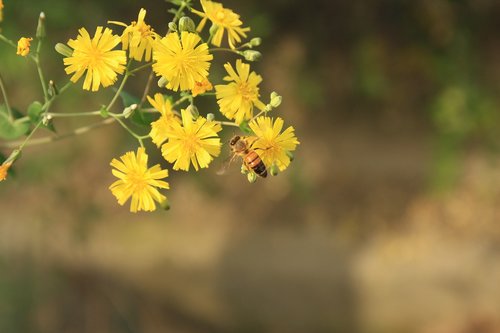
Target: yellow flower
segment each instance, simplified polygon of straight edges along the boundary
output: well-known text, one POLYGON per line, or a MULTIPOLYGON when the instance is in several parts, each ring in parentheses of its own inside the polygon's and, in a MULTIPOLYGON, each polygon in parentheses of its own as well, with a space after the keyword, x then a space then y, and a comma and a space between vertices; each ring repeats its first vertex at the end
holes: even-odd
POLYGON ((290 163, 290 157, 288 152, 294 151, 299 143, 294 132, 294 128, 290 126, 282 133, 280 133, 284 124, 283 120, 279 116, 273 123, 272 118, 260 116, 248 124, 255 134, 257 138, 252 145, 252 149, 256 150, 266 166, 270 167, 275 163, 281 172, 286 169, 290 163))
POLYGON ((214 58, 208 51, 208 45, 205 43, 198 44, 202 39, 196 34, 183 31, 180 36, 176 33, 170 33, 154 44, 153 57, 154 60, 153 69, 158 76, 162 76, 168 81, 167 88, 176 91, 180 88, 180 90, 191 90, 195 86, 195 82, 200 82, 207 78, 211 60, 214 58))
POLYGON ((148 96, 147 97, 149 102, 156 110, 160 112, 161 116, 157 121, 151 123, 152 128, 149 134, 155 144, 159 147, 164 142, 168 139, 166 133, 167 129, 171 126, 173 122, 180 123, 179 117, 173 112, 172 107, 170 100, 166 99, 162 94, 158 93, 154 95, 154 99, 148 96))
POLYGON ((30 44, 33 39, 31 38, 30 38, 23 37, 18 40, 17 49, 17 55, 19 55, 25 57, 29 54, 30 50, 30 44))
POLYGON ((2 181, 6 179, 8 170, 12 164, 11 162, 6 162, 8 163, 3 163, 0 167, 0 181, 2 181))
POLYGON ((166 200, 166 197, 159 192, 157 188, 169 189, 169 184, 161 179, 168 177, 168 170, 162 170, 159 164, 147 169, 148 156, 144 148, 140 147, 135 155, 134 152, 128 152, 120 157, 121 160, 113 159, 110 164, 114 168, 112 172, 119 180, 115 181, 109 188, 114 196, 117 198, 119 204, 122 205, 131 197, 130 211, 135 212, 143 210, 146 211, 154 211, 156 208, 155 201, 160 203, 166 200))
POLYGON ((0 0, 0 23, 3 19, 3 9, 4 7, 3 0, 0 0))
POLYGON ((192 89, 192 96, 195 97, 200 94, 202 94, 213 89, 213 87, 209 80, 207 79, 202 80, 204 81, 199 82, 195 82, 195 86, 192 89))
POLYGON ((112 30, 108 28, 103 31, 103 27, 98 26, 96 30, 95 36, 91 39, 89 34, 85 28, 79 29, 79 34, 75 40, 70 39, 67 44, 74 49, 73 53, 70 57, 64 58, 65 70, 68 75, 74 73, 70 80, 74 82, 78 81, 87 70, 87 72, 82 89, 97 91, 101 83, 104 88, 111 85, 117 80, 117 74, 121 74, 125 71, 126 53, 122 50, 114 50, 112 49, 120 43, 120 37, 112 34, 112 30))
POLYGON ((209 121, 202 117, 193 120, 191 113, 185 109, 181 110, 182 120, 182 125, 178 123, 174 123, 167 129, 166 133, 168 140, 162 147, 162 153, 165 159, 171 163, 174 163, 173 170, 183 170, 188 171, 191 163, 197 172, 199 168, 207 168, 213 158, 219 155, 221 144, 220 139, 217 134, 222 129, 220 125, 213 121, 209 121))
POLYGON ((238 124, 253 117, 253 107, 256 106, 259 110, 264 110, 265 104, 259 100, 259 90, 258 85, 262 80, 261 76, 252 71, 250 74, 250 66, 238 59, 236 63, 236 73, 231 64, 227 63, 224 66, 229 75, 223 78, 226 81, 234 81, 224 85, 215 85, 216 95, 221 113, 229 119, 234 119, 238 124))
POLYGON ((146 15, 146 10, 142 8, 139 12, 137 21, 133 21, 130 25, 116 21, 109 21, 107 22, 125 27, 121 37, 123 51, 129 49, 129 57, 130 57, 137 61, 142 61, 142 57, 147 62, 151 60, 153 44, 156 37, 156 34, 150 25, 146 24, 144 20, 146 15))
POLYGON ((236 44, 241 42, 241 36, 247 38, 246 32, 250 31, 250 27, 243 28, 241 27, 242 23, 240 16, 229 9, 224 8, 222 4, 216 2, 205 0, 200 0, 203 10, 203 12, 198 11, 193 9, 192 11, 203 18, 196 29, 200 32, 209 19, 217 29, 212 39, 212 44, 219 47, 221 43, 226 28, 228 32, 228 42, 230 47, 234 49, 236 44))

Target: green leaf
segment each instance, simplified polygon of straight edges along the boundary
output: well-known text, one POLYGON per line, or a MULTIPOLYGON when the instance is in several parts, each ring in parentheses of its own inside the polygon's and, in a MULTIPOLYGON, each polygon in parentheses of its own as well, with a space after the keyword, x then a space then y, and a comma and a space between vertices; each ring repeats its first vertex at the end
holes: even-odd
MULTIPOLYGON (((34 101, 28 108, 27 112, 30 122, 34 125, 38 124, 42 117, 43 112, 44 112, 42 103, 37 101, 34 101)), ((49 121, 47 125, 42 124, 41 126, 55 133, 56 131, 52 121, 49 121)))
POLYGON ((7 109, 5 105, 0 105, 0 137, 7 140, 13 140, 18 138, 22 136, 28 132, 30 125, 29 118, 24 118, 12 120, 9 116, 7 109))
POLYGON ((138 104, 140 103, 140 99, 139 98, 128 93, 122 90, 120 93, 120 96, 122 100, 124 107, 128 107, 133 104, 138 104))
POLYGON ((243 120, 239 125, 240 130, 246 134, 253 134, 253 132, 249 126, 247 120, 243 120))
POLYGON ((142 127, 149 127, 151 123, 157 119, 158 118, 155 114, 143 112, 140 109, 136 109, 129 118, 134 123, 142 127))
POLYGON ((40 121, 42 113, 43 113, 43 104, 37 101, 34 101, 28 108, 27 113, 30 120, 32 124, 36 124, 40 121))

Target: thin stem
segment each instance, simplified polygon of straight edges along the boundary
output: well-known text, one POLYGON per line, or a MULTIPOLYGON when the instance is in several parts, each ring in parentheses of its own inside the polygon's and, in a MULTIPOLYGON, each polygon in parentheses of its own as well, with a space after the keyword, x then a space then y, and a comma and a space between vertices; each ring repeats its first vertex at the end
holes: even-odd
POLYGON ((123 78, 121 83, 114 96, 108 105, 107 104, 106 110, 108 110, 109 112, 110 109, 114 104, 115 103, 124 87, 129 75, 130 74, 126 73, 123 78))
POLYGON ((217 47, 219 48, 210 48, 209 51, 218 51, 222 52, 223 51, 235 53, 235 54, 239 54, 239 51, 235 49, 227 48, 223 48, 217 47))
POLYGON ((151 66, 152 64, 152 62, 145 64, 135 68, 129 71, 128 73, 131 74, 135 73, 141 70, 151 66))
MULTIPOLYGON (((31 140, 23 145, 30 146, 44 144, 49 143, 70 137, 80 135, 88 132, 93 129, 97 128, 113 123, 115 120, 115 118, 107 118, 101 122, 86 126, 78 128, 70 132, 60 135, 56 136, 44 137, 36 139, 31 140)), ((14 148, 21 144, 25 141, 16 141, 4 143, 3 142, 2 147, 9 148, 14 148)))
POLYGON ((138 107, 140 109, 144 103, 150 90, 151 84, 154 78, 154 73, 151 69, 151 71, 149 75, 148 80, 145 87, 141 100, 138 107))
POLYGON ((7 109, 10 120, 13 121, 14 119, 11 108, 10 107, 6 91, 4 85, 2 76, 0 74, 0 88, 3 95, 5 104, 7 109))
POLYGON ((118 116, 111 114, 112 117, 130 134, 139 141, 139 142, 142 148, 143 146, 143 140, 144 136, 139 135, 136 133, 125 124, 118 116))
POLYGON ((42 87, 43 92, 46 103, 49 99, 47 87, 44 76, 42 68, 40 64, 40 52, 42 44, 42 39, 38 39, 37 47, 35 55, 35 62, 40 80, 42 87))
POLYGON ((47 116, 54 118, 59 117, 76 117, 95 116, 100 116, 102 111, 98 110, 97 111, 79 112, 58 113, 52 113, 54 112, 47 113, 47 116))
POLYGON ((36 131, 40 126, 42 124, 42 120, 40 120, 33 129, 30 133, 21 144, 18 149, 19 152, 21 152, 24 147, 28 142, 36 131))
POLYGON ((184 96, 178 100, 174 103, 173 103, 172 107, 178 106, 180 104, 187 100, 192 101, 193 97, 191 95, 188 95, 184 96))
POLYGON ((233 122, 225 121, 218 121, 214 120, 214 122, 219 123, 221 125, 223 125, 235 127, 239 127, 239 125, 233 122))
POLYGON ((269 111, 263 110, 261 111, 256 115, 251 118, 249 122, 253 121, 255 119, 261 115, 264 114, 265 114, 269 111))

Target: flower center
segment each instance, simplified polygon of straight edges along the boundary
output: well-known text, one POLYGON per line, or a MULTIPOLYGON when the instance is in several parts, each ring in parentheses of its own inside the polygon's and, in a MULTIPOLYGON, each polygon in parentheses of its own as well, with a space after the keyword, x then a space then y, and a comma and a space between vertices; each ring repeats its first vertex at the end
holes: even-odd
POLYGON ((222 10, 218 10, 215 15, 215 20, 219 25, 223 23, 226 17, 226 14, 224 9, 220 9, 222 10))
POLYGON ((249 101, 255 99, 255 93, 253 89, 246 82, 242 82, 238 87, 238 94, 242 96, 242 97, 245 101, 249 101))

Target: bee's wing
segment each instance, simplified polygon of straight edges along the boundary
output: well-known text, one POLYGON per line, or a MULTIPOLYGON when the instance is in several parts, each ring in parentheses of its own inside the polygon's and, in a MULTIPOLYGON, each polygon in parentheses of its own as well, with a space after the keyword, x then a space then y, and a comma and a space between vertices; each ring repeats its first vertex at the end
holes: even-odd
POLYGON ((216 172, 217 175, 224 175, 229 167, 229 166, 234 159, 236 155, 237 154, 231 153, 231 155, 226 158, 222 163, 220 167, 216 172))

